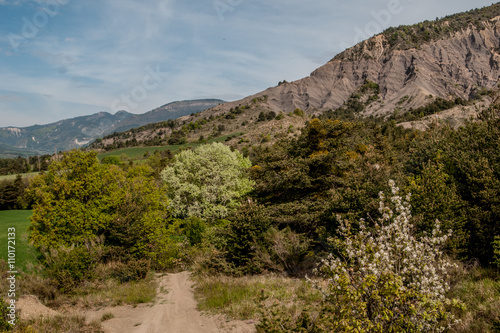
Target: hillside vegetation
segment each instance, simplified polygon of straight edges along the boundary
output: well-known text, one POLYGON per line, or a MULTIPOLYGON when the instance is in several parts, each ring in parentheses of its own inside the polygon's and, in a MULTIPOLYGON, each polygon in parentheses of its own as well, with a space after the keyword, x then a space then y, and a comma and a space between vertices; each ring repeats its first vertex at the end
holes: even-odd
MULTIPOLYGON (((223 162, 223 157, 233 154, 226 146, 224 154, 208 153, 225 146, 217 143, 203 145, 167 157, 155 152, 143 165, 120 164, 120 157, 100 163, 95 153, 72 151, 51 163, 47 172, 31 181, 23 199, 33 207, 29 239, 41 253, 39 260, 44 278, 44 289, 31 288, 51 303, 63 295, 85 295, 84 286, 143 280, 152 268, 158 270, 191 268, 198 273, 201 293, 209 293, 211 283, 219 283, 219 288, 229 288, 231 277, 270 273, 297 278, 314 277, 308 288, 318 288, 327 298, 301 296, 297 299, 265 288, 276 288, 271 279, 261 293, 242 294, 239 301, 255 304, 254 316, 261 319, 261 331, 281 331, 280 327, 317 332, 343 330, 349 325, 363 331, 432 331, 458 318, 464 320, 452 326, 451 331, 492 331, 499 325, 498 297, 477 300, 468 294, 487 292, 498 296, 499 246, 500 140, 500 106, 494 105, 481 114, 481 122, 469 123, 457 130, 437 125, 426 132, 404 129, 391 123, 340 119, 335 116, 318 118, 303 117, 307 122, 296 137, 285 137, 273 143, 246 149, 247 158, 235 151, 233 158, 223 162), (385 250, 401 258, 398 270, 377 265, 395 260, 376 260, 385 250), (297 306, 293 312, 288 305, 273 304, 268 296, 284 297, 297 306), (425 251, 410 262, 402 258, 417 251, 425 251), (246 184, 236 188, 216 186, 221 181, 225 184, 246 184), (436 267, 429 272, 411 267, 436 267), (334 263, 343 257, 346 267, 334 263), (334 304, 344 304, 350 308, 337 308, 334 304), (386 313, 386 317, 372 316, 376 313, 386 313), (419 314, 415 322, 412 310, 419 314)), ((204 305, 224 311, 233 300, 227 301, 204 305)))
MULTIPOLYGON (((452 35, 472 27, 478 30, 483 30, 490 27, 491 24, 488 21, 496 19, 500 16, 500 4, 497 3, 487 7, 473 9, 466 12, 450 15, 431 21, 426 21, 411 25, 402 25, 398 27, 391 27, 382 32, 386 48, 385 52, 389 53, 395 50, 401 50, 418 49, 424 44, 441 39, 452 37, 452 35)), ((359 57, 352 57, 352 54, 356 54, 361 55, 364 45, 360 44, 352 48, 357 50, 353 52, 343 52, 337 55, 333 60, 359 60, 359 57)), ((370 46, 374 47, 373 42, 370 46)))
MULTIPOLYGON (((89 149, 68 151, 43 160, 10 159, 0 165, 9 170, 44 171, 26 183, 21 177, 1 184, 3 208, 32 208, 28 240, 38 252, 37 263, 18 277, 23 288, 55 308, 70 303, 90 307, 124 303, 133 304, 153 300, 155 287, 151 273, 190 269, 197 278, 197 296, 203 309, 255 321, 258 332, 494 332, 500 331, 500 94, 498 84, 497 48, 499 23, 493 20, 500 8, 499 4, 415 26, 391 29, 344 54, 361 50, 361 59, 335 59, 307 78, 293 83, 286 82, 257 95, 188 116, 109 135, 93 143, 89 149), (457 44, 463 45, 438 61, 440 51, 457 44), (460 121, 446 123, 444 115, 462 114, 460 121), (463 50, 476 43, 475 56, 468 56, 463 50), (426 132, 413 128, 415 122, 425 125, 426 132), (334 86, 336 93, 320 87, 334 86)), ((0 309, 0 328, 21 332, 26 323, 11 327, 4 304, 0 309)))

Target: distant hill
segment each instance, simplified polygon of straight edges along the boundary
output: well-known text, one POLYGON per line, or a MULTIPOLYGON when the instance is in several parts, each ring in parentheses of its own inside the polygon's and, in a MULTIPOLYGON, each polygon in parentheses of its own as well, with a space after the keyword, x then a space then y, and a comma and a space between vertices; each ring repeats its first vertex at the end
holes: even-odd
POLYGON ((0 144, 0 157, 3 158, 14 158, 19 156, 24 157, 32 156, 37 154, 38 153, 33 150, 20 148, 16 148, 5 144, 0 144))
POLYGON ((28 127, 8 127, 0 128, 0 157, 6 157, 42 154, 82 147, 94 140, 110 133, 123 131, 148 124, 173 119, 202 111, 225 102, 217 99, 200 99, 202 100, 181 101, 169 103, 146 113, 137 115, 123 111, 119 111, 113 115, 107 112, 101 112, 91 115, 62 120, 54 123, 43 125, 36 125, 28 127))

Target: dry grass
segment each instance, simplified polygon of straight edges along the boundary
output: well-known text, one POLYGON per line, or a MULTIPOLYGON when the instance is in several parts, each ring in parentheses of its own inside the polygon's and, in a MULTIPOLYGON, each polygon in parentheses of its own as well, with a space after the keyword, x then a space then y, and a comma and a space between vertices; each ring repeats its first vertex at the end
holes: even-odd
POLYGON ((99 283, 83 287, 70 297, 70 303, 78 307, 87 308, 93 308, 105 306, 116 306, 126 304, 135 305, 143 303, 149 303, 155 300, 158 283, 155 279, 153 273, 150 273, 145 279, 137 281, 132 281, 124 283, 120 283, 113 279, 109 279, 99 283))
POLYGON ((263 306, 267 307, 274 303, 279 302, 281 306, 285 307, 292 317, 298 317, 302 310, 307 305, 316 304, 321 301, 321 294, 305 281, 300 279, 293 279, 271 275, 261 276, 230 277, 224 276, 200 276, 196 278, 197 283, 195 294, 199 302, 199 309, 212 312, 223 313, 234 319, 257 319, 263 306))
MULTIPOLYGON (((57 309, 64 308, 68 306, 75 306, 78 308, 93 308, 105 306, 113 306, 126 304, 135 305, 142 303, 146 303, 153 302, 156 296, 158 283, 155 278, 153 272, 150 272, 146 278, 142 280, 121 283, 114 279, 110 278, 100 281, 87 282, 75 290, 70 294, 63 294, 52 284, 50 279, 43 276, 42 272, 38 270, 33 270, 29 273, 19 275, 18 283, 23 295, 35 295, 45 305, 57 309)), ((1 284, 0 291, 6 294, 5 286, 1 284)), ((0 277, 5 277, 6 271, 0 271, 0 277)))
POLYGON ((462 321, 454 327, 453 332, 481 333, 494 332, 500 332, 500 281, 498 277, 498 273, 479 268, 474 268, 463 277, 452 289, 452 296, 458 298, 464 302, 466 306, 466 311, 457 315, 462 321))
POLYGON ((104 332, 99 321, 97 321, 90 323, 86 323, 84 316, 56 316, 54 317, 43 317, 36 319, 21 321, 15 326, 14 332, 31 333, 65 333, 69 332, 74 333, 99 333, 104 332))

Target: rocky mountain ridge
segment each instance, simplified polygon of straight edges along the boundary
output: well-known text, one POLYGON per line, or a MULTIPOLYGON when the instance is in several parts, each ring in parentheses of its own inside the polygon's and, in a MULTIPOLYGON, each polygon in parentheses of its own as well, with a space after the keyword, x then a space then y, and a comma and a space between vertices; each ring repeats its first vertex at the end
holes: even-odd
MULTIPOLYGON (((275 112, 293 112, 297 107, 311 114, 342 107, 359 88, 369 80, 379 85, 379 98, 368 105, 361 111, 361 116, 388 116, 396 110, 406 111, 428 104, 432 98, 438 97, 447 99, 456 98, 467 100, 474 98, 482 91, 494 88, 498 83, 500 75, 500 4, 475 11, 477 17, 484 17, 486 12, 495 17, 477 21, 469 18, 464 21, 458 31, 451 31, 438 35, 434 38, 416 35, 415 39, 423 38, 412 47, 398 47, 392 40, 398 32, 396 28, 377 35, 339 54, 326 64, 314 71, 307 77, 293 82, 281 84, 236 102, 231 102, 205 112, 212 114, 226 113, 237 105, 250 105, 252 100, 267 97, 265 102, 260 105, 275 112)), ((450 19, 446 18, 439 21, 418 25, 413 30, 439 31, 450 25, 450 19)), ((409 29, 401 28, 399 34, 409 29)))

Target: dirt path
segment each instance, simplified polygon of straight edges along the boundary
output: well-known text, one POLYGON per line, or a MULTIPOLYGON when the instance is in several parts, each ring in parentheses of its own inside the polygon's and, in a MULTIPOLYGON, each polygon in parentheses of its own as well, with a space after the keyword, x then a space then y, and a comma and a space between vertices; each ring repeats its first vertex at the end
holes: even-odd
POLYGON ((210 316, 203 314, 196 309, 197 304, 194 298, 192 287, 194 283, 190 280, 188 271, 174 274, 168 274, 160 278, 160 284, 157 298, 154 304, 141 305, 136 307, 128 306, 123 306, 101 309, 97 311, 91 311, 86 313, 88 320, 100 319, 104 313, 112 313, 114 317, 103 322, 102 326, 107 333, 185 333, 252 333, 256 332, 254 324, 250 322, 234 321, 228 322, 224 320, 222 316, 210 316))

